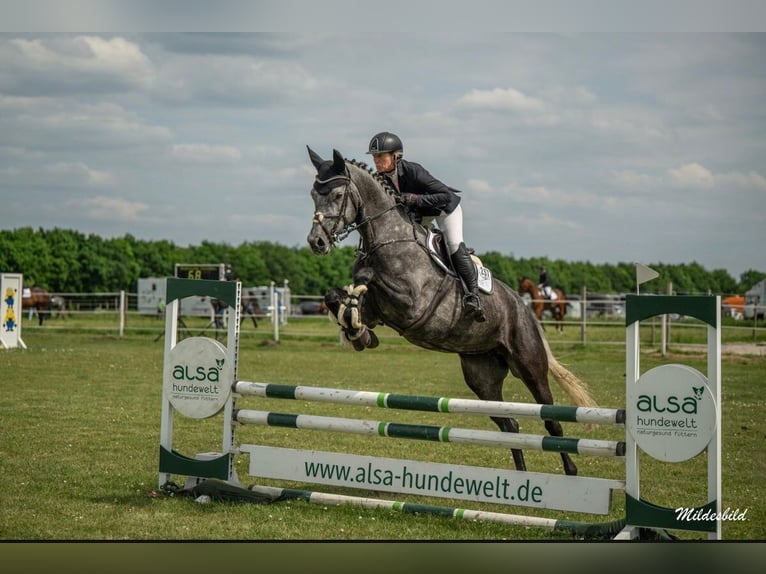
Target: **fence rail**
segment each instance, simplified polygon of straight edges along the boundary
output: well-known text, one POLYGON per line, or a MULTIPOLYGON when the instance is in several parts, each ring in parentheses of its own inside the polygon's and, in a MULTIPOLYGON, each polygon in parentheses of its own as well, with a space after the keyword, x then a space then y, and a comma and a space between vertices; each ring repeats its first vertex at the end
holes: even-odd
MULTIPOLYGON (((162 310, 158 308, 156 313, 138 313, 138 294, 125 292, 105 292, 101 293, 53 293, 60 305, 53 305, 49 319, 40 327, 34 317, 34 311, 24 312, 23 323, 25 330, 35 329, 98 330, 116 332, 121 338, 126 332, 135 331, 163 332, 162 310)), ((549 340, 559 343, 585 344, 624 344, 621 331, 624 326, 623 315, 624 309, 618 296, 607 298, 572 300, 565 323, 568 335, 554 334, 555 323, 549 315, 544 315, 542 323, 549 333, 549 340), (619 327, 611 341, 591 336, 595 328, 619 327)), ((274 324, 272 309, 268 307, 255 314, 252 323, 249 314, 243 317, 244 333, 262 321, 269 325, 269 329, 261 329, 259 333, 270 332, 278 340, 281 325, 282 334, 288 336, 303 336, 316 333, 301 332, 300 322, 320 315, 316 306, 305 306, 300 304, 307 301, 317 302, 321 296, 305 295, 294 295, 290 307, 293 313, 274 324)), ((725 320, 721 330, 724 341, 732 341, 766 343, 766 322, 759 315, 766 313, 766 306, 760 305, 752 319, 734 319, 722 310, 725 320)), ((687 323, 679 316, 668 316, 661 319, 654 319, 647 322, 651 331, 652 343, 672 340, 671 331, 680 339, 684 339, 683 331, 702 328, 697 322, 687 323)), ((214 313, 211 305, 209 316, 196 317, 194 330, 201 331, 214 330, 214 313)))

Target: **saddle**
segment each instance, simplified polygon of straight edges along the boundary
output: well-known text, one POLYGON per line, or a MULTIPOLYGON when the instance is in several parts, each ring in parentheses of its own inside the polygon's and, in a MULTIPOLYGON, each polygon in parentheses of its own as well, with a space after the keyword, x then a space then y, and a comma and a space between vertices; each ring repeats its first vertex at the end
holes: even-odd
MULTIPOLYGON (((458 276, 452 267, 451 259, 449 255, 444 237, 442 232, 434 229, 428 228, 426 238, 426 248, 433 261, 443 270, 449 275, 458 276)), ((484 267, 481 261, 475 254, 474 249, 470 248, 468 250, 477 270, 478 287, 483 293, 490 294, 493 292, 493 286, 492 273, 488 268, 484 267)))
POLYGON ((546 300, 552 302, 556 301, 558 299, 558 295, 556 293, 554 289, 550 289, 550 296, 546 295, 545 290, 545 289, 540 288, 540 292, 541 298, 546 300))

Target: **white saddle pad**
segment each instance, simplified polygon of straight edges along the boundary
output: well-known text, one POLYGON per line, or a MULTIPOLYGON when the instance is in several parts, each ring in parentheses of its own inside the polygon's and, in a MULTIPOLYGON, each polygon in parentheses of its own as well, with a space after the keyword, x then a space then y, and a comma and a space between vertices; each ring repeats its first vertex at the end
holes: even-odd
MULTIPOLYGON (((491 294, 493 290, 493 280, 491 271, 482 265, 478 257, 472 255, 471 257, 477 269, 478 284, 478 288, 485 293, 491 294)), ((447 273, 451 275, 456 275, 449 265, 444 261, 435 246, 435 234, 429 229, 426 241, 429 253, 434 261, 447 273)))

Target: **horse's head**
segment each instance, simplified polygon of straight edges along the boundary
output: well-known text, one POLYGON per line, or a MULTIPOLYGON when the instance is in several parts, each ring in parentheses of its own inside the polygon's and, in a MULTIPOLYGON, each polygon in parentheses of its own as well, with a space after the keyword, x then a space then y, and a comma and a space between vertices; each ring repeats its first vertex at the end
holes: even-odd
POLYGON ((308 235, 307 240, 313 252, 320 255, 327 254, 357 217, 358 213, 358 206, 354 198, 358 197, 347 166, 343 157, 337 150, 333 150, 333 160, 324 160, 309 147, 308 152, 317 173, 311 192, 314 205, 314 213, 311 230, 308 235))
POLYGON ((519 293, 532 293, 533 289, 537 286, 526 276, 519 277, 519 284, 518 289, 519 293))

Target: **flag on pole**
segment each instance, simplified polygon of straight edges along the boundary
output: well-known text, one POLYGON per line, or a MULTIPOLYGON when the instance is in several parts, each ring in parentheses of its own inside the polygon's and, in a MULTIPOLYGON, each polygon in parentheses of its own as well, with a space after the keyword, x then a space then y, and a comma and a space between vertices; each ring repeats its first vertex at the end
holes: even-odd
POLYGON ((637 287, 642 284, 649 281, 659 277, 659 273, 653 269, 635 261, 637 287))

